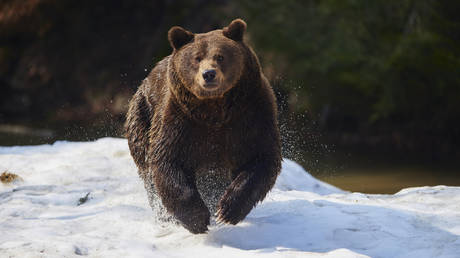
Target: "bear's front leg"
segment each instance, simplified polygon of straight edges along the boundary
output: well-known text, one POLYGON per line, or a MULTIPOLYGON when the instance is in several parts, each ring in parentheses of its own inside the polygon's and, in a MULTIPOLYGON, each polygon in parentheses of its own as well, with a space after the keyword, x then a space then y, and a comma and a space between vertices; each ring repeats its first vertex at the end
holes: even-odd
POLYGON ((258 202, 263 200, 268 192, 273 186, 279 173, 281 164, 280 159, 274 156, 271 158, 265 157, 264 159, 258 158, 240 168, 237 173, 236 176, 218 203, 217 220, 219 222, 229 223, 234 225, 244 219, 251 210, 258 202))
POLYGON ((194 182, 193 178, 187 177, 183 170, 171 164, 163 164, 161 167, 153 166, 152 170, 154 177, 154 181, 163 204, 169 213, 173 215, 186 229, 195 234, 206 232, 209 224, 210 212, 201 198, 194 182))

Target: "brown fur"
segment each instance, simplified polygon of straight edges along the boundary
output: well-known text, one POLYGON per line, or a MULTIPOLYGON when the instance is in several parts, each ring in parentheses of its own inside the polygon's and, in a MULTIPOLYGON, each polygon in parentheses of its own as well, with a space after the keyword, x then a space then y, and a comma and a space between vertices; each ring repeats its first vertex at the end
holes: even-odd
POLYGON ((260 65, 253 51, 242 41, 246 25, 243 20, 237 19, 224 29, 201 34, 194 34, 179 27, 173 27, 167 34, 174 52, 158 63, 143 82, 130 102, 126 125, 128 141, 131 153, 139 169, 139 175, 144 180, 147 191, 158 195, 167 211, 192 233, 202 233, 206 231, 210 216, 209 209, 217 209, 217 218, 223 222, 235 224, 244 219, 253 207, 264 198, 275 182, 281 166, 280 142, 276 116, 277 114, 274 92, 261 71, 260 65), (199 190, 207 179, 212 177, 219 187, 209 186, 205 187, 218 201, 207 203, 205 190, 199 190), (205 69, 216 69, 215 83, 211 85, 206 84, 201 75, 205 69))

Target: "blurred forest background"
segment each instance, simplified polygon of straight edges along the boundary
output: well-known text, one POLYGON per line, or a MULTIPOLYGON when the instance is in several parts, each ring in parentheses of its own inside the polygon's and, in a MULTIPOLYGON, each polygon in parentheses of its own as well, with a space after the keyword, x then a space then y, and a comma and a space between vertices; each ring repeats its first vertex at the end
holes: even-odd
POLYGON ((234 18, 241 17, 248 23, 247 41, 255 50, 278 96, 284 156, 296 160, 316 176, 347 189, 370 192, 394 192, 403 187, 428 184, 459 184, 460 141, 460 1, 430 0, 369 1, 365 0, 315 0, 219 1, 143 0, 80 1, 62 0, 0 0, 0 145, 52 143, 57 140, 89 140, 105 136, 123 136, 122 126, 129 99, 140 83, 158 61, 171 53, 166 34, 170 26, 179 25, 193 32, 204 32, 225 26, 234 18))

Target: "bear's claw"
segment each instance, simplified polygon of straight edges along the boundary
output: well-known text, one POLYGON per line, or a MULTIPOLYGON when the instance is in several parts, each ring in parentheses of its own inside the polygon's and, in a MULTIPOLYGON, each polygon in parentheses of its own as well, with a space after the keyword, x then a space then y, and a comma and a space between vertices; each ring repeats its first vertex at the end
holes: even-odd
POLYGON ((218 215, 216 221, 218 221, 227 224, 231 224, 235 225, 242 220, 243 220, 249 211, 247 213, 242 210, 241 207, 236 209, 232 207, 232 205, 225 204, 225 202, 221 202, 220 208, 218 210, 218 215))
POLYGON ((224 217, 221 212, 221 209, 219 208, 216 213, 217 218, 216 219, 216 223, 217 225, 230 224, 230 221, 226 220, 224 217))

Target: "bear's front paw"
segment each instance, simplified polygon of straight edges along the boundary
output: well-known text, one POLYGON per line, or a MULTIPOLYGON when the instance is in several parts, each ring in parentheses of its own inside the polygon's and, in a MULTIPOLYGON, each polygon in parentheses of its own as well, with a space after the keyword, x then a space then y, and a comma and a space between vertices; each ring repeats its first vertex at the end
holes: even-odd
POLYGON ((222 197, 223 198, 219 201, 218 208, 216 215, 217 216, 216 221, 219 223, 227 223, 235 225, 239 222, 244 219, 251 210, 254 207, 255 203, 248 200, 250 198, 243 198, 243 196, 234 193, 228 192, 222 197))
POLYGON ((210 215, 209 210, 205 207, 201 207, 195 209, 184 212, 180 215, 176 215, 176 217, 184 227, 192 233, 195 234, 205 233, 208 229, 207 226, 209 225, 210 215))

